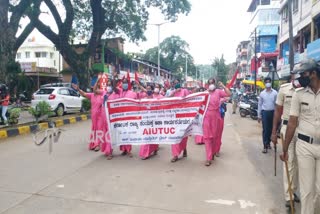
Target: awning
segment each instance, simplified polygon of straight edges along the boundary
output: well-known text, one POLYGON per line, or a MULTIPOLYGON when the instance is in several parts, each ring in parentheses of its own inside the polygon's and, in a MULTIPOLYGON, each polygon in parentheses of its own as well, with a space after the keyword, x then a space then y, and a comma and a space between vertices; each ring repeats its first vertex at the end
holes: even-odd
POLYGON ((265 58, 263 59, 268 58, 266 59, 271 58, 278 57, 279 53, 279 51, 275 51, 277 52, 269 53, 260 53, 259 59, 262 59, 265 58))
MULTIPOLYGON (((245 84, 251 85, 255 85, 255 81, 253 80, 243 80, 242 83, 245 84)), ((256 81, 256 85, 261 88, 264 89, 265 87, 264 83, 261 81, 256 81)))

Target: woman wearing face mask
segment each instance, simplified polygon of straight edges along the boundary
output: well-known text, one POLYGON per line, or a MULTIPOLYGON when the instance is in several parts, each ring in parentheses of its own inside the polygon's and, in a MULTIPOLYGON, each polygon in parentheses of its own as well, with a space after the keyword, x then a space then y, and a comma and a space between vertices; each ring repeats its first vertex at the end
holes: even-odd
MULTIPOLYGON (((120 91, 120 98, 126 98, 137 99, 137 93, 133 92, 134 91, 129 90, 129 86, 128 81, 127 79, 123 79, 122 84, 122 89, 120 91)), ((132 152, 131 154, 132 146, 130 145, 121 145, 120 148, 121 152, 122 150, 122 155, 129 155, 127 156, 132 157, 132 152)))
MULTIPOLYGON (((183 157, 187 157, 187 145, 188 137, 184 137, 180 143, 171 145, 171 149, 173 158, 171 160, 172 163, 178 161, 178 158, 182 151, 183 153, 183 157)), ((170 96, 173 97, 184 97, 188 95, 188 90, 181 88, 180 79, 179 81, 178 79, 174 81, 175 86, 175 90, 172 91, 170 96)))
POLYGON ((159 99, 164 97, 163 96, 160 92, 161 92, 161 86, 159 84, 155 84, 155 87, 153 91, 153 98, 159 99))
POLYGON ((79 89, 78 85, 72 83, 72 87, 79 92, 82 96, 87 98, 90 100, 91 104, 91 121, 92 119, 91 133, 89 147, 90 150, 99 151, 102 143, 100 137, 96 137, 101 135, 98 133, 102 132, 105 133, 106 115, 105 117, 104 107, 103 107, 105 91, 102 91, 98 89, 99 87, 99 83, 98 85, 99 80, 98 79, 94 87, 94 93, 87 93, 79 89))
MULTIPOLYGON (((145 145, 141 145, 139 154, 142 160, 146 160, 147 159, 153 154, 153 155, 157 155, 157 152, 159 148, 159 145, 157 144, 147 144, 145 145)), ((148 85, 146 89, 146 94, 147 94, 145 98, 148 99, 154 99, 154 90, 152 86, 148 85)))
POLYGON ((203 123, 203 134, 206 151, 206 158, 207 160, 205 164, 206 166, 210 166, 214 158, 216 147, 220 133, 218 133, 223 131, 219 128, 221 121, 218 119, 222 117, 221 116, 219 108, 220 108, 220 102, 222 98, 226 97, 231 95, 230 90, 224 86, 220 81, 218 84, 219 88, 223 88, 221 89, 217 89, 215 83, 215 79, 211 78, 208 82, 209 88, 208 86, 209 95, 210 93, 210 98, 206 113, 205 112, 203 123))
MULTIPOLYGON (((101 147, 101 151, 106 155, 108 160, 111 160, 113 157, 112 152, 113 152, 110 140, 110 135, 107 135, 108 130, 108 123, 106 122, 105 125, 105 132, 104 137, 105 135, 105 141, 102 145, 101 147)), ((108 83, 107 88, 107 92, 106 97, 107 95, 107 100, 114 100, 120 98, 120 94, 114 91, 113 88, 111 80, 109 80, 108 83)), ((106 116, 105 109, 106 108, 103 108, 103 112, 102 116, 106 116)), ((105 122, 106 120, 106 118, 105 117, 105 122)))

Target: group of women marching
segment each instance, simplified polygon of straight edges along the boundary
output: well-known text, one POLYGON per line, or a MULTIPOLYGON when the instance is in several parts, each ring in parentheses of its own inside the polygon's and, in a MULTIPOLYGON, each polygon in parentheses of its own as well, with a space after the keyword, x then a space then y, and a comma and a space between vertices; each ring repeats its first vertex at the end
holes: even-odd
MULTIPOLYGON (((188 89, 182 88, 179 80, 175 80, 168 89, 161 87, 161 85, 157 84, 148 85, 145 87, 137 83, 140 92, 135 92, 130 89, 128 80, 124 78, 120 84, 110 80, 108 82, 107 91, 99 90, 99 79, 93 88, 93 93, 87 93, 83 91, 76 85, 72 86, 83 96, 89 99, 91 102, 92 135, 97 131, 108 132, 108 128, 104 104, 105 100, 112 100, 120 98, 143 99, 160 99, 164 97, 184 97, 191 93, 188 89)), ((208 89, 198 89, 196 92, 208 90, 210 98, 203 122, 203 136, 196 136, 194 141, 198 144, 205 144, 206 156, 205 166, 210 166, 214 157, 219 155, 221 144, 224 122, 224 115, 221 109, 226 97, 230 96, 230 91, 220 81, 217 85, 214 78, 208 80, 208 89)), ((91 135, 90 139, 94 139, 89 144, 89 150, 101 151, 106 155, 108 160, 113 159, 113 150, 111 145, 110 138, 97 138, 91 135)), ((179 156, 187 157, 187 145, 188 137, 184 137, 179 144, 171 145, 172 157, 171 162, 175 162, 179 160, 179 156)), ((147 144, 140 147, 139 157, 144 160, 148 159, 150 156, 158 154, 159 144, 147 144)), ((132 158, 132 145, 123 145, 119 147, 123 155, 127 155, 132 158)))

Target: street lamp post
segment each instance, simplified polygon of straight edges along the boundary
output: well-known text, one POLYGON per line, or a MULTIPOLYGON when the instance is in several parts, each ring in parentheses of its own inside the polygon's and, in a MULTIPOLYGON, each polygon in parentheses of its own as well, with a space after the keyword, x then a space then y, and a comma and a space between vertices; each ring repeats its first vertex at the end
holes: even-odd
POLYGON ((149 25, 154 25, 158 27, 158 75, 160 78, 160 26, 165 24, 170 22, 164 22, 162 23, 155 24, 151 24, 149 25))
POLYGON ((185 70, 185 80, 187 84, 187 71, 188 67, 187 62, 188 64, 188 59, 186 55, 186 59, 185 70))

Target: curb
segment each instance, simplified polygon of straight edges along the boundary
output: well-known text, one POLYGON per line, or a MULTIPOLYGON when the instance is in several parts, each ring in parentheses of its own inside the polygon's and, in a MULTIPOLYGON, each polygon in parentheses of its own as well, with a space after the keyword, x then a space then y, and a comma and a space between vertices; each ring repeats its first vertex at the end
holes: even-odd
MULTIPOLYGON (((42 123, 30 125, 22 125, 18 127, 14 128, 11 128, 0 130, 0 140, 3 139, 20 135, 27 134, 31 133, 37 130, 38 126, 41 130, 48 129, 49 127, 49 123, 51 122, 44 122, 42 123)), ((91 119, 91 115, 79 115, 81 116, 77 116, 64 119, 59 119, 52 121, 55 125, 56 127, 60 127, 67 124, 73 124, 81 121, 85 121, 89 119, 91 119)))

